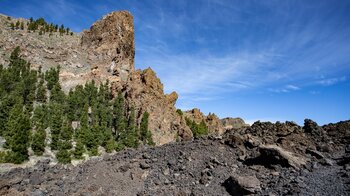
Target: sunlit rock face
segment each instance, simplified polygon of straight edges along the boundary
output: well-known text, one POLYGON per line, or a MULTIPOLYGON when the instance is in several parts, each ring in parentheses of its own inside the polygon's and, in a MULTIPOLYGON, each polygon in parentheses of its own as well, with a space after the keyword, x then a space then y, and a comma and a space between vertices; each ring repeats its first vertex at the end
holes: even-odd
POLYGON ((29 33, 25 30, 11 30, 8 24, 17 20, 21 20, 26 24, 28 20, 22 19, 12 19, 8 21, 7 16, 0 15, 0 23, 2 26, 0 33, 0 41, 3 45, 0 49, 0 55, 5 56, 0 63, 7 64, 6 58, 16 46, 20 46, 23 58, 29 60, 33 68, 37 68, 42 67, 43 72, 52 67, 61 66, 60 79, 62 89, 66 92, 78 85, 82 85, 89 81, 94 80, 97 85, 109 81, 113 95, 116 96, 118 92, 122 92, 125 97, 127 106, 130 110, 131 107, 136 108, 138 121, 141 122, 142 114, 147 111, 150 114, 149 119, 149 130, 153 133, 153 138, 156 144, 163 144, 180 139, 191 139, 192 133, 186 124, 184 118, 176 113, 175 103, 178 97, 176 92, 166 95, 163 90, 163 85, 160 80, 152 69, 140 70, 135 71, 134 64, 135 53, 133 16, 127 11, 118 11, 106 15, 92 25, 89 30, 85 30, 81 33, 77 34, 60 36, 58 33, 40 35, 36 32, 29 33))
POLYGON ((128 11, 122 11, 118 12, 113 12, 105 16, 100 20, 94 23, 89 30, 82 32, 81 43, 82 49, 86 51, 88 55, 87 57, 92 67, 100 70, 101 74, 106 75, 111 75, 119 77, 121 81, 126 82, 130 73, 134 70, 134 58, 135 54, 134 41, 134 32, 133 17, 128 11))

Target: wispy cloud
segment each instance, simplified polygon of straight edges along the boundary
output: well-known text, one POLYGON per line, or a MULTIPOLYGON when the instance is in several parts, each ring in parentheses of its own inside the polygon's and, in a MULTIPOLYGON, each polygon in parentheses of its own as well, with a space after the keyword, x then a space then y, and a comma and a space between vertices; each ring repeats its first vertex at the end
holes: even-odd
MULTIPOLYGON (((335 8, 329 10, 326 4, 303 6, 296 3, 262 3, 257 6, 265 10, 268 17, 262 16, 252 11, 250 3, 234 6, 226 1, 222 0, 215 3, 209 3, 196 7, 195 15, 188 12, 178 12, 179 16, 164 9, 159 16, 162 22, 160 26, 156 23, 152 23, 151 33, 158 36, 152 36, 148 39, 140 41, 137 50, 137 66, 143 65, 150 66, 156 70, 164 83, 166 92, 176 90, 180 95, 180 99, 187 99, 189 95, 203 96, 207 97, 222 93, 249 90, 266 89, 271 92, 284 93, 302 90, 304 86, 312 84, 322 76, 327 77, 350 71, 350 60, 348 56, 349 44, 346 40, 350 41, 350 28, 341 24, 345 22, 335 14, 335 8), (184 27, 181 31, 174 30, 177 23, 184 27), (326 12, 316 12, 311 10, 323 10, 326 12), (341 30, 337 29, 341 26, 341 30)), ((318 80, 317 85, 331 85, 346 79, 333 78, 318 80)))
POLYGON ((330 86, 336 84, 340 82, 343 82, 347 80, 346 76, 341 76, 343 77, 333 78, 323 79, 316 82, 318 84, 325 86, 330 86))
POLYGON ((294 85, 288 84, 290 85, 287 85, 281 88, 271 88, 267 89, 271 92, 278 93, 286 93, 294 91, 300 90, 300 87, 294 85))
POLYGON ((269 74, 269 64, 274 60, 269 54, 261 53, 252 54, 244 53, 234 54, 222 57, 218 57, 207 55, 171 55, 159 54, 158 58, 144 59, 140 62, 146 63, 147 66, 150 65, 156 69, 165 85, 166 92, 169 92, 174 90, 184 96, 189 94, 214 95, 220 92, 230 92, 255 87, 275 78, 275 74, 269 74), (264 72, 267 74, 262 78, 259 72, 264 72))

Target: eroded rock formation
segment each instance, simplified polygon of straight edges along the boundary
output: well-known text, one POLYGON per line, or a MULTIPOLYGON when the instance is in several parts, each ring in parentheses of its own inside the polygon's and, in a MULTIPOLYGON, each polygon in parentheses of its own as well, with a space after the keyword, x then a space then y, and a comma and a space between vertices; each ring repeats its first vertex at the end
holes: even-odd
POLYGON ((40 35, 34 32, 30 33, 25 30, 11 30, 9 24, 17 20, 24 21, 25 25, 27 20, 23 19, 8 19, 5 15, 0 15, 0 24, 2 27, 0 33, 0 43, 2 43, 0 50, 0 55, 4 57, 0 59, 0 64, 8 64, 8 56, 16 46, 20 46, 24 58, 29 60, 34 68, 38 68, 41 66, 44 71, 52 67, 61 66, 60 81, 63 89, 67 92, 72 88, 80 84, 84 84, 88 81, 94 80, 97 84, 109 80, 114 96, 118 92, 122 91, 125 96, 128 106, 133 107, 138 111, 138 121, 146 110, 150 114, 149 121, 149 128, 153 134, 154 140, 157 144, 162 144, 181 139, 188 139, 192 137, 192 133, 186 124, 184 119, 176 113, 175 103, 178 97, 176 92, 166 95, 164 94, 163 85, 152 69, 140 70, 135 70, 134 65, 135 49, 133 16, 127 11, 111 12, 93 24, 89 30, 85 30, 79 34, 59 36, 57 32, 51 35, 47 34, 40 35))
POLYGON ((120 12, 114 12, 105 16, 100 20, 94 23, 89 30, 82 31, 81 44, 82 48, 87 54, 87 58, 93 70, 97 69, 100 73, 101 76, 108 76, 112 75, 117 77, 109 77, 117 82, 118 81, 126 82, 131 72, 134 71, 134 58, 135 54, 134 37, 134 32, 133 17, 128 11, 122 11, 120 12), (121 80, 114 80, 117 78, 121 80))
POLYGON ((239 118, 225 118, 220 120, 218 116, 217 115, 213 113, 209 113, 207 116, 201 112, 198 108, 194 108, 194 109, 186 111, 183 112, 185 118, 187 118, 197 123, 197 124, 203 121, 204 121, 208 128, 210 134, 222 135, 225 131, 235 129, 239 129, 244 127, 248 127, 249 125, 244 122, 243 119, 239 118))
POLYGON ((142 71, 138 70, 132 73, 127 84, 123 90, 129 107, 133 107, 139 111, 138 118, 140 121, 142 113, 146 111, 150 114, 149 121, 149 129, 152 131, 153 137, 157 144, 164 144, 176 140, 178 136, 184 139, 188 139, 192 137, 192 133, 181 116, 176 112, 175 103, 177 99, 177 94, 174 92, 168 95, 164 94, 163 86, 156 74, 151 68, 142 71))

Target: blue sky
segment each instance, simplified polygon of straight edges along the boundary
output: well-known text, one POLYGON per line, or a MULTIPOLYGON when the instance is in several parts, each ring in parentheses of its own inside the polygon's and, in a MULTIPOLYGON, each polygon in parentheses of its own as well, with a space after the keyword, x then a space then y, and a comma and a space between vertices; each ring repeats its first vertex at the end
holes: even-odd
POLYGON ((65 25, 77 32, 88 29, 93 22, 109 12, 116 10, 128 10, 134 15, 136 40, 136 68, 153 67, 164 84, 166 92, 177 91, 180 96, 176 106, 182 109, 200 108, 204 113, 215 112, 219 117, 238 116, 249 122, 257 120, 281 121, 290 120, 302 124, 304 118, 310 118, 321 124, 350 119, 350 0, 317 1, 279 1, 271 0, 267 1, 203 0, 178 0, 174 1, 156 0, 100 0, 96 1, 52 0, 48 1, 28 0, 0 0, 0 12, 15 17, 43 17, 52 22, 65 25))

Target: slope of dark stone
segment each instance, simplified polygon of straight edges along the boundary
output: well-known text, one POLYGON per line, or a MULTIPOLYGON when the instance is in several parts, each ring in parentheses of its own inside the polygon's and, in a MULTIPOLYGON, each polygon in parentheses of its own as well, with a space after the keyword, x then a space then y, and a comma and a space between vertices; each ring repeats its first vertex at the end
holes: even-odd
POLYGON ((51 166, 46 162, 41 162, 32 168, 22 169, 14 169, 0 174, 0 195, 242 195, 246 194, 265 195, 348 195, 350 190, 350 166, 348 160, 349 155, 347 134, 350 127, 348 121, 321 127, 314 125, 312 126, 321 133, 316 135, 293 123, 265 123, 257 122, 253 126, 244 128, 234 132, 229 132, 221 138, 210 137, 198 138, 188 142, 172 143, 158 147, 135 150, 127 150, 114 154, 92 159, 78 166, 60 165, 51 166), (337 129, 341 129, 337 135, 331 135, 337 129), (273 154, 265 153, 269 149, 273 154), (258 159, 249 164, 249 160, 258 159))

